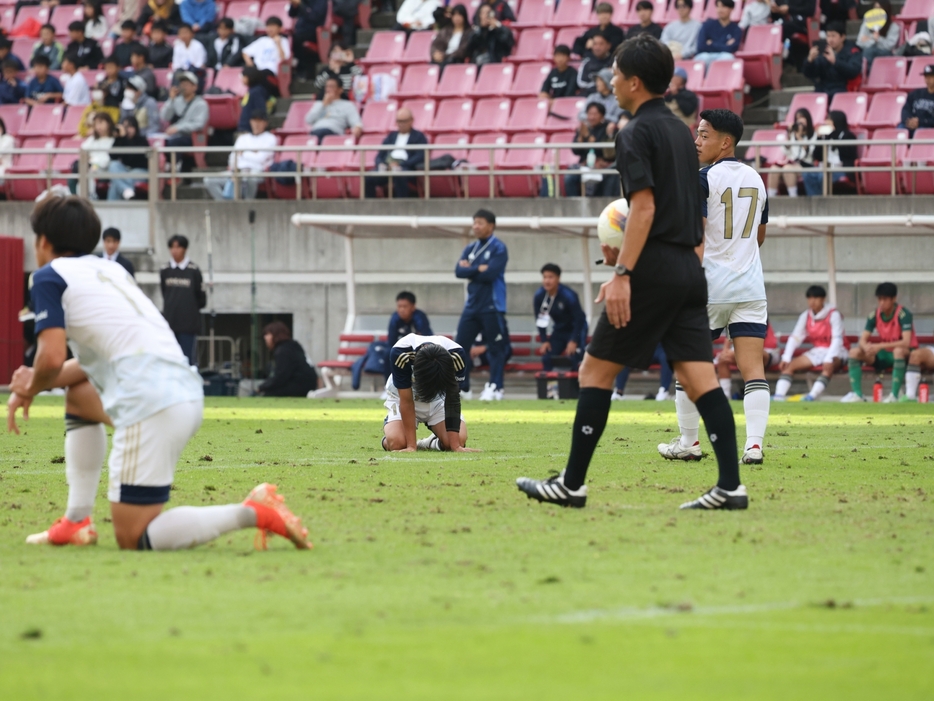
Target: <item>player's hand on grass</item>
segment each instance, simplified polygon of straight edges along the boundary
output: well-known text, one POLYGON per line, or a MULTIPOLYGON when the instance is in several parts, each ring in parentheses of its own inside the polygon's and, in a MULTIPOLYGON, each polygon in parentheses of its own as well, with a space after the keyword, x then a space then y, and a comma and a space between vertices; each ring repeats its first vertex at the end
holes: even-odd
POLYGON ((20 431, 16 423, 16 413, 18 409, 22 408, 24 421, 29 419, 29 408, 33 400, 33 397, 25 397, 12 393, 9 398, 7 409, 7 425, 8 431, 19 435, 20 431))
POLYGON ((476 453, 479 453, 483 451, 476 449, 463 446, 452 448, 451 452, 476 453))
POLYGON ((404 448, 392 451, 393 452, 416 452, 418 448, 414 447, 406 447, 404 448))
POLYGON ((616 328, 621 328, 626 326, 630 320, 631 316, 630 304, 631 294, 630 282, 628 276, 615 275, 602 285, 595 303, 606 302, 605 307, 609 322, 616 328))
POLYGON ((605 244, 601 244, 601 248, 604 258, 604 265, 610 267, 615 267, 620 251, 620 249, 609 246, 605 244))

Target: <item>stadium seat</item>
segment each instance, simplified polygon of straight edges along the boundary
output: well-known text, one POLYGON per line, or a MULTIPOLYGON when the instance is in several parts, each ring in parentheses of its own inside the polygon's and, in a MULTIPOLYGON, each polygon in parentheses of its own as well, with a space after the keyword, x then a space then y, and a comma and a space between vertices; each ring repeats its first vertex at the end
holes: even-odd
POLYGON ((400 84, 403 76, 403 69, 401 65, 397 64, 376 64, 369 67, 367 71, 367 75, 386 74, 392 76, 396 81, 397 86, 400 84))
MULTIPOLYGON (((612 20, 613 24, 622 26, 629 12, 630 5, 636 0, 609 0, 609 2, 614 8, 612 20)), ((588 27, 597 25, 597 19, 595 13, 591 15, 591 20, 587 23, 588 27)))
MULTIPOLYGON (((433 175, 430 179, 430 197, 457 197, 461 195, 460 178, 454 175, 433 175)), ((433 146, 466 146, 469 142, 469 137, 465 134, 447 134, 439 134, 433 141, 433 146)), ((467 160, 468 152, 465 148, 436 148, 431 150, 431 158, 436 158, 446 155, 450 155, 456 160, 467 160)))
MULTIPOLYGON (((29 174, 47 172, 51 164, 50 158, 52 154, 38 152, 40 153, 22 154, 14 157, 13 165, 6 170, 7 174, 29 174)), ((16 200, 35 200, 47 186, 47 181, 38 179, 26 180, 15 180, 7 178, 5 184, 7 199, 16 200)), ((38 149, 49 151, 56 147, 56 139, 48 137, 24 139, 19 148, 26 149, 38 149)))
POLYGON ((591 0, 561 0, 551 19, 547 24, 556 28, 590 24, 593 4, 591 0))
POLYGON ((906 0, 897 16, 898 20, 905 24, 922 20, 925 20, 934 13, 934 0, 906 0))
POLYGON ((208 94, 203 96, 209 107, 209 126, 214 129, 221 130, 232 130, 238 126, 242 106, 239 98, 233 95, 224 95, 208 94))
POLYGON ((410 33, 404 52, 398 60, 399 63, 404 64, 425 63, 431 60, 431 53, 430 48, 435 36, 435 32, 430 31, 418 31, 410 33))
POLYGON ((863 125, 867 115, 867 110, 869 103, 868 94, 861 92, 846 92, 837 94, 832 98, 829 111, 841 111, 846 114, 848 125, 852 127, 863 125))
POLYGON ((259 18, 262 6, 262 3, 257 0, 236 0, 227 5, 225 12, 226 16, 235 20, 244 17, 250 17, 259 18))
POLYGON ((688 76, 686 87, 692 91, 696 91, 703 87, 707 66, 703 61, 696 61, 689 59, 683 59, 675 62, 676 67, 682 68, 687 72, 688 76))
MULTIPOLYGON (((497 193, 497 178, 489 176, 489 169, 491 164, 490 149, 473 149, 468 152, 467 160, 472 170, 488 171, 485 175, 465 175, 462 180, 465 197, 494 197, 497 193)), ((475 145, 494 144, 507 144, 507 135, 503 133, 484 133, 475 135, 470 142, 475 145)), ((504 155, 504 149, 494 149, 493 154, 493 164, 500 162, 504 155)))
MULTIPOLYGON (((858 174, 858 189, 861 194, 879 194, 890 195, 898 193, 901 177, 896 173, 893 192, 893 180, 891 171, 865 172, 861 170, 858 174)), ((862 168, 876 167, 889 168, 892 162, 892 144, 870 144, 864 156, 856 161, 856 165, 862 168)), ((895 146, 896 166, 902 162, 907 154, 909 143, 907 130, 886 128, 876 130, 872 137, 872 141, 896 139, 904 143, 895 146)))
POLYGON ((297 135, 306 135, 310 132, 310 128, 304 121, 306 115, 313 105, 314 100, 298 100, 291 102, 285 119, 281 127, 275 131, 281 136, 297 135))
POLYGON ((867 78, 861 85, 861 91, 872 94, 878 92, 896 90, 905 80, 909 60, 899 56, 880 57, 873 61, 872 67, 867 78))
MULTIPOLYGON (((71 171, 72 165, 77 158, 76 153, 57 153, 52 160, 52 170, 55 172, 66 173, 71 171)), ((57 145, 57 149, 80 149, 82 141, 80 138, 73 137, 60 140, 57 145)))
MULTIPOLYGON (((75 21, 84 21, 84 9, 82 4, 76 5, 59 5, 52 8, 49 23, 55 27, 55 35, 58 37, 68 37, 68 28, 69 24, 75 21)), ((18 23, 22 23, 22 19, 18 17, 18 23)))
POLYGON ((15 6, 8 6, 4 7, 0 7, 0 28, 6 32, 9 32, 15 25, 16 10, 15 6))
POLYGON ((534 97, 516 99, 505 131, 513 133, 520 132, 540 132, 548 117, 549 107, 549 100, 534 97))
POLYGON ((0 105, 0 118, 2 118, 6 127, 6 132, 14 137, 18 136, 21 129, 27 118, 29 109, 26 105, 21 105, 11 104, 9 105, 0 105))
MULTIPOLYGON (((771 166, 784 163, 786 159, 784 148, 780 146, 765 146, 759 148, 759 157, 762 162, 762 166, 771 166)), ((751 140, 754 144, 758 142, 788 141, 788 131, 785 129, 759 129, 754 132, 751 140)), ((745 156, 746 160, 752 162, 756 157, 756 149, 751 146, 747 148, 745 156)))
POLYGON ((744 76, 744 62, 740 60, 732 60, 716 61, 709 65, 703 88, 696 90, 697 94, 704 97, 705 109, 727 108, 738 114, 742 114, 745 81, 744 76))
MULTIPOLYGON (((360 156, 361 152, 350 152, 348 155, 347 172, 355 172, 355 175, 346 177, 344 181, 348 198, 359 199, 361 192, 361 186, 359 173, 360 165, 360 156)), ((383 134, 364 134, 357 144, 361 146, 371 146, 380 145, 385 137, 383 134)), ((379 151, 376 149, 365 151, 365 170, 370 171, 375 169, 375 161, 379 151)))
POLYGON ((586 101, 586 97, 565 97, 553 99, 549 115, 541 131, 550 132, 565 131, 569 129, 576 129, 578 122, 578 116, 580 112, 584 107, 586 101))
POLYGON ((265 33, 265 25, 268 18, 274 16, 279 18, 283 24, 282 31, 287 34, 291 34, 294 27, 294 19, 288 15, 291 4, 288 0, 266 0, 263 4, 259 17, 261 26, 261 32, 265 33))
POLYGON ((397 31, 382 31, 374 34, 365 57, 360 59, 359 63, 364 66, 382 63, 394 63, 400 61, 405 49, 405 32, 397 31))
MULTIPOLYGON (((716 1, 707 2, 703 15, 700 20, 702 22, 708 19, 717 19, 717 14, 716 1)), ((744 6, 743 0, 736 0, 735 5, 730 16, 730 20, 734 22, 739 22, 742 16, 743 4, 744 6)), ((771 26, 769 25, 761 25, 764 26, 771 26)))
POLYGON ((429 133, 452 132, 456 133, 466 131, 473 115, 474 101, 467 98, 449 98, 439 102, 431 124, 427 129, 420 129, 429 133))
POLYGON ((364 133, 388 133, 394 126, 397 103, 394 99, 387 101, 371 101, 366 104, 363 110, 361 117, 364 133))
MULTIPOLYGON (((49 23, 50 13, 50 8, 33 5, 27 5, 21 7, 16 15, 15 26, 20 26, 26 19, 34 19, 41 24, 49 23)), ((67 37, 67 27, 64 34, 67 37)), ((83 6, 77 6, 79 10, 83 6)), ((74 8, 68 7, 69 10, 74 8)))
POLYGON ((549 28, 531 28, 523 31, 520 35, 514 54, 508 57, 508 61, 517 63, 550 60, 553 52, 554 30, 549 28))
POLYGON ((472 88, 477 76, 477 66, 470 64, 451 64, 444 69, 433 96, 439 99, 451 97, 464 97, 472 88))
POLYGON ((512 86, 504 93, 508 97, 537 97, 540 93, 542 85, 552 69, 549 63, 525 63, 518 66, 512 86))
MULTIPOLYGON (((346 178, 335 175, 323 177, 309 178, 305 191, 309 197, 314 197, 318 199, 333 199, 346 197, 346 178)), ((348 170, 353 161, 354 152, 349 150, 318 151, 311 170, 318 172, 339 172, 348 170)), ((356 142, 352 135, 328 135, 323 138, 320 145, 324 147, 333 147, 337 146, 350 147, 356 142)))
POLYGON ((154 68, 152 71, 158 87, 168 89, 171 87, 172 79, 172 73, 171 69, 158 69, 154 68))
POLYGON ((773 24, 749 26, 743 49, 736 53, 736 57, 744 61, 744 76, 747 83, 753 87, 770 87, 774 90, 780 90, 783 64, 782 56, 783 50, 783 43, 781 26, 773 24))
MULTIPOLYGON (((282 173, 275 178, 269 177, 266 181, 267 193, 270 198, 279 199, 295 199, 297 192, 295 184, 287 185, 277 182, 278 178, 286 177, 286 174, 282 173)), ((285 136, 282 142, 282 146, 294 146, 317 145, 317 139, 306 135, 293 134, 285 136)), ((280 162, 291 160, 296 163, 299 171, 303 169, 304 163, 303 154, 297 151, 281 151, 275 153, 275 161, 280 162)))
MULTIPOLYGON (((573 152, 570 148, 555 149, 553 148, 546 151, 545 162, 545 171, 553 173, 573 168, 579 164, 580 159, 573 152)), ((575 135, 574 131, 566 132, 555 132, 550 135, 548 139, 548 144, 564 144, 573 142, 575 135)), ((563 195, 564 193, 564 177, 562 174, 557 180, 558 191, 563 195)))
POLYGON ((546 135, 542 133, 522 133, 514 135, 511 144, 540 144, 542 148, 530 149, 509 149, 496 164, 496 169, 513 170, 527 170, 531 172, 527 175, 505 175, 499 176, 499 189, 504 197, 537 197, 540 191, 541 183, 541 174, 545 158, 546 135))
POLYGON ((52 133, 53 136, 60 137, 72 137, 78 134, 81 117, 84 109, 82 106, 73 106, 66 109, 61 121, 52 133))
MULTIPOLYGON (((434 99, 410 99, 403 102, 400 106, 408 109, 412 112, 414 121, 413 126, 415 129, 423 132, 429 132, 431 126, 435 121, 435 116, 438 104, 434 99)), ((392 121, 389 127, 380 131, 388 132, 393 130, 395 126, 395 116, 393 115, 392 121)))
POLYGON ((227 67, 222 67, 217 73, 214 80, 213 87, 232 94, 238 97, 243 97, 247 92, 247 88, 242 79, 243 73, 243 68, 227 67))
MULTIPOLYGON (((587 27, 583 26, 578 26, 574 27, 568 27, 556 28, 557 32, 555 38, 554 46, 565 45, 572 49, 576 39, 587 31, 587 27)), ((572 56, 577 55, 572 53, 572 56)))
POLYGON ((903 160, 905 166, 924 167, 921 171, 913 173, 904 173, 902 191, 910 194, 919 194, 930 195, 934 194, 934 144, 921 144, 915 142, 925 140, 934 140, 934 129, 917 129, 912 141, 903 160))
POLYGON ((538 28, 547 26, 551 24, 554 13, 555 0, 524 0, 516 16, 516 21, 511 25, 516 28, 538 28))
POLYGON ((12 43, 11 52, 20 59, 29 70, 29 66, 33 48, 37 40, 30 37, 18 37, 11 39, 12 43))
POLYGON ((809 92, 811 93, 796 93, 793 98, 784 122, 784 127, 789 127, 792 123, 794 119, 794 114, 800 109, 807 109, 812 118, 812 122, 816 125, 825 122, 828 108, 827 94, 819 93, 809 92))
POLYGON ((510 100, 503 98, 486 98, 478 101, 469 125, 463 130, 469 133, 476 133, 498 131, 504 130, 509 119, 511 108, 510 100))
POLYGON ((429 96, 435 94, 438 83, 440 71, 439 66, 431 64, 415 64, 407 67, 394 97, 402 99, 429 96))
POLYGON ((477 80, 467 94, 471 97, 475 98, 490 97, 501 97, 511 88, 515 71, 515 66, 509 63, 491 63, 481 66, 477 80))
POLYGON ((926 65, 934 64, 934 56, 930 57, 927 56, 923 57, 917 57, 911 60, 907 75, 898 87, 899 90, 909 91, 925 87, 923 75, 923 70, 926 65))
POLYGON ((102 4, 101 9, 102 15, 105 19, 109 28, 114 31, 119 31, 119 25, 120 6, 117 2, 110 4, 102 4))
POLYGON ((874 95, 868 111, 861 125, 868 129, 884 129, 888 127, 894 127, 901 122, 901 113, 906 101, 906 93, 900 92, 881 92, 874 95))
POLYGON ((61 122, 65 109, 63 104, 40 104, 33 106, 26 121, 19 130, 19 137, 47 137, 55 133, 61 122))
MULTIPOLYGON (((654 4, 652 17, 652 21, 660 25, 665 24, 668 2, 667 0, 651 0, 654 4)), ((637 2, 633 1, 630 5, 626 17, 620 24, 627 29, 640 23, 636 11, 637 2)))

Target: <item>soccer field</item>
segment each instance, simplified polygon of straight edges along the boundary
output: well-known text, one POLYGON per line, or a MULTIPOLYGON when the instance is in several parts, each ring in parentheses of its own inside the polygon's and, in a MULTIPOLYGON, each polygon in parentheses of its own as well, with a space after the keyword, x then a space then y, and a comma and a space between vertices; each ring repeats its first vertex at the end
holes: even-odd
MULTIPOLYGON (((308 527, 315 549, 304 553, 271 535, 269 552, 253 551, 253 532, 237 532, 205 547, 183 552, 119 552, 112 538, 103 477, 95 516, 102 542, 86 549, 26 546, 25 535, 44 529, 65 510, 62 399, 41 398, 33 410, 26 438, 3 434, 0 443, 0 697, 6 699, 535 699, 931 699, 934 695, 934 412, 929 405, 773 404, 764 466, 742 472, 751 501, 749 512, 678 512, 677 506, 714 484, 715 460, 684 464, 661 461, 654 446, 674 437, 674 402, 616 403, 591 472, 588 508, 566 511, 529 501, 515 489, 517 476, 541 477, 564 466, 574 402, 466 403, 470 443, 483 454, 386 454, 378 447, 384 411, 379 401, 336 401, 208 399, 204 427, 186 449, 177 472, 171 505, 239 502, 259 481, 275 482, 308 527)), ((734 404, 742 434, 742 405, 734 404)))

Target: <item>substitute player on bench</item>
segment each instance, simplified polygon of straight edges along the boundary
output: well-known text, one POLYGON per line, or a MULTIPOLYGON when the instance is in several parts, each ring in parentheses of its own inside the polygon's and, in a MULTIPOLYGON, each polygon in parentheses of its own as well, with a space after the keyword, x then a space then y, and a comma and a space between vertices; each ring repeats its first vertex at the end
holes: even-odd
MULTIPOLYGON (((735 158, 735 148, 743 133, 744 126, 741 118, 728 109, 702 111, 695 144, 700 161, 711 164, 700 171, 705 234, 700 250, 707 281, 709 322, 712 338, 717 339, 726 328, 732 340, 736 364, 745 383, 744 404, 747 436, 742 463, 760 465, 763 461, 762 447, 770 409, 770 388, 765 379, 763 355, 768 313, 759 249, 764 241, 768 219, 768 204, 766 191, 757 172, 735 158)), ((676 408, 681 435, 670 443, 657 446, 660 454, 667 459, 696 460, 702 457, 698 436, 700 415, 693 403, 676 382, 676 408)))
POLYGON ((563 506, 584 507, 588 491, 584 482, 591 459, 608 420, 614 380, 624 366, 648 367, 657 344, 661 342, 685 392, 695 403, 703 418, 720 467, 717 485, 681 508, 708 509, 745 509, 748 505, 747 489, 740 483, 734 417, 715 376, 707 314, 707 285, 696 249, 704 240, 701 194, 697 181, 698 159, 689 129, 670 111, 662 100, 675 68, 670 50, 647 33, 625 41, 616 51, 612 83, 619 106, 635 115, 616 138, 617 166, 630 207, 622 250, 603 245, 604 260, 615 270, 610 280, 602 285, 597 301, 607 301, 579 370, 580 391, 567 466, 561 474, 541 481, 524 477, 517 480, 517 487, 530 498, 563 506))

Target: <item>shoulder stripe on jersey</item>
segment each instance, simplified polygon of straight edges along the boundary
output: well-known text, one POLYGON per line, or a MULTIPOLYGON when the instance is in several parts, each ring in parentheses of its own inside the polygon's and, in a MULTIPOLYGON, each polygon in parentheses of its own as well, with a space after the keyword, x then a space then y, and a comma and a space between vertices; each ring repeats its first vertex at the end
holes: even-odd
POLYGON ((465 369, 465 364, 463 359, 460 354, 455 352, 451 351, 450 354, 453 358, 455 370, 459 372, 465 369))
POLYGON ((399 355, 395 361, 395 365, 400 368, 403 368, 413 360, 415 356, 415 351, 409 351, 399 355))

